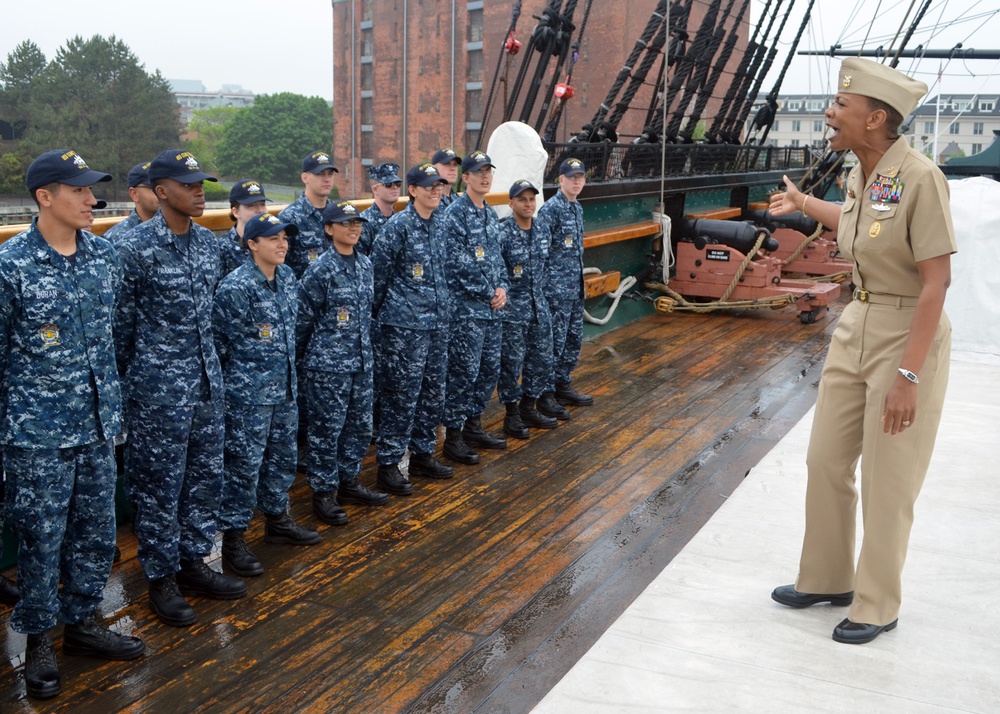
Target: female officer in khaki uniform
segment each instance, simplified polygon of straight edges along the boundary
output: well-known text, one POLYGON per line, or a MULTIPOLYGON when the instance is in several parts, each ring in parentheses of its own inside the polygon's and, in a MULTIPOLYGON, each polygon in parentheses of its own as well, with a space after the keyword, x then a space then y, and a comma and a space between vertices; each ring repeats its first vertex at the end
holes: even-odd
POLYGON ((936 166, 897 135, 897 129, 927 90, 926 85, 886 66, 853 57, 842 62, 836 98, 826 114, 831 133, 830 150, 852 150, 859 162, 847 179, 848 194, 842 208, 801 193, 785 178, 787 190, 772 197, 770 210, 775 216, 798 210, 837 229, 841 252, 854 262, 853 280, 857 288, 835 331, 820 384, 807 461, 806 528, 797 582, 774 589, 773 600, 794 608, 826 602, 850 607, 847 617, 833 631, 835 641, 861 645, 896 627, 901 595, 901 577, 916 500, 931 457, 948 379, 951 328, 942 306, 950 279, 950 256, 956 249, 946 180, 936 166), (864 537, 855 569, 856 466, 860 458, 864 537))

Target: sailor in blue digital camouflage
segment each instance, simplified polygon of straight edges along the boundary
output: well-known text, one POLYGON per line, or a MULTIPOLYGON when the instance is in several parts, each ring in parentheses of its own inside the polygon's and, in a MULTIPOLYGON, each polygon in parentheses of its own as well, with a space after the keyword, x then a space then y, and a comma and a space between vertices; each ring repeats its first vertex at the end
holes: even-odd
POLYGON ((528 180, 515 181, 509 190, 509 201, 513 216, 500 224, 502 251, 509 281, 508 306, 502 311, 503 325, 503 342, 498 394, 506 410, 504 429, 508 435, 524 439, 530 436, 529 427, 550 429, 557 427, 557 419, 538 413, 535 402, 545 392, 552 369, 552 338, 551 315, 545 293, 550 234, 542 218, 534 216, 538 191, 528 180))
POLYGON ((141 223, 149 220, 159 210, 159 204, 148 178, 149 161, 137 164, 129 171, 127 179, 129 195, 134 204, 134 208, 127 217, 107 230, 102 237, 114 244, 120 242, 133 228, 141 223))
POLYGON ((442 191, 446 183, 431 164, 420 164, 410 169, 405 177, 411 203, 388 221, 376 238, 372 254, 375 295, 374 312, 379 323, 383 356, 380 423, 377 439, 378 484, 387 491, 399 495, 412 494, 412 486, 399 470, 399 462, 410 448, 409 474, 448 479, 454 471, 434 458, 437 440, 436 430, 442 416, 447 365, 448 314, 450 297, 445 273, 446 249, 442 215, 438 208, 442 191))
POLYGON ((506 304, 508 283, 500 245, 500 232, 497 215, 485 199, 492 186, 494 166, 489 156, 480 151, 473 151, 463 159, 460 171, 467 191, 448 206, 444 214, 444 228, 447 241, 446 275, 451 294, 449 322, 449 354, 445 406, 442 420, 446 428, 446 437, 443 448, 444 455, 459 463, 474 464, 479 462, 478 449, 506 449, 506 440, 486 433, 480 420, 499 379, 503 323, 500 316, 506 304))
POLYGON ((398 174, 400 165, 393 163, 385 163, 367 168, 374 200, 371 206, 364 210, 361 215, 365 222, 362 228, 361 236, 356 249, 365 255, 369 255, 376 236, 381 229, 393 214, 394 206, 400 195, 402 180, 398 174))
POLYGON ((60 621, 65 623, 64 652, 118 659, 140 657, 145 648, 140 640, 108 631, 94 618, 113 562, 115 537, 113 440, 122 426, 122 395, 116 368, 112 332, 115 305, 123 274, 112 244, 86 231, 97 203, 90 187, 112 176, 92 170, 74 150, 60 149, 43 153, 30 164, 24 181, 40 211, 30 228, 0 245, 0 433, 4 449, 7 517, 18 542, 18 579, 21 597, 10 620, 14 630, 28 635, 25 657, 25 683, 28 696, 45 699, 57 695, 62 685, 49 631, 60 621))
POLYGON ((322 220, 322 212, 331 202, 329 196, 333 188, 334 174, 338 172, 328 153, 321 151, 314 151, 303 158, 301 178, 305 188, 301 195, 278 214, 278 218, 283 222, 295 224, 299 232, 290 243, 286 264, 293 270, 297 278, 301 279, 308 265, 328 249, 328 241, 325 235, 322 220))
POLYGON ((443 194, 439 206, 442 211, 460 196, 454 187, 458 179, 460 166, 463 158, 450 148, 443 148, 436 151, 432 157, 430 162, 438 171, 447 184, 443 190, 443 194))
POLYGON ((323 214, 325 229, 333 246, 306 270, 300 286, 297 343, 309 412, 308 431, 307 480, 313 491, 313 508, 318 518, 332 525, 344 525, 348 520, 341 504, 383 505, 389 502, 388 494, 368 488, 359 482, 361 464, 371 440, 373 399, 373 358, 370 334, 374 293, 372 267, 368 257, 355 250, 364 221, 356 207, 348 201, 328 205, 323 214))
POLYGON ((586 171, 583 163, 574 157, 561 162, 559 173, 559 191, 541 207, 539 215, 549 229, 550 241, 546 295, 551 309, 553 341, 553 367, 545 392, 537 403, 537 410, 547 416, 562 419, 570 419, 570 413, 564 406, 588 406, 593 404, 593 397, 576 391, 571 384, 571 373, 578 362, 583 340, 584 287, 583 278, 583 211, 577 199, 586 184, 586 171))
POLYGON ((235 224, 227 234, 219 237, 223 276, 230 274, 245 262, 249 255, 249 250, 243 236, 246 223, 251 219, 267 212, 267 198, 260 182, 250 179, 239 179, 231 188, 229 197, 230 207, 230 216, 235 224))
POLYGON ((265 542, 310 546, 320 541, 319 534, 296 523, 288 514, 289 490, 296 474, 298 417, 295 356, 297 289, 294 273, 284 264, 290 235, 297 231, 296 227, 263 212, 248 220, 242 230, 251 258, 224 279, 216 292, 213 310, 213 334, 222 369, 225 388, 225 437, 223 490, 218 522, 223 534, 222 563, 239 576, 261 575, 264 568, 243 537, 257 506, 265 514, 265 542))
POLYGON ((124 382, 128 436, 126 448, 126 487, 133 508, 134 528, 138 542, 138 557, 150 585, 150 606, 163 622, 180 627, 193 624, 197 615, 179 591, 222 599, 240 598, 247 593, 244 581, 212 571, 203 560, 214 544, 223 470, 224 398, 222 375, 212 333, 212 301, 222 270, 217 236, 191 220, 204 212, 203 180, 211 180, 190 153, 176 149, 163 152, 150 164, 149 175, 160 202, 160 210, 151 220, 138 226, 119 247, 124 273, 124 285, 116 316, 115 339, 119 370, 124 382))

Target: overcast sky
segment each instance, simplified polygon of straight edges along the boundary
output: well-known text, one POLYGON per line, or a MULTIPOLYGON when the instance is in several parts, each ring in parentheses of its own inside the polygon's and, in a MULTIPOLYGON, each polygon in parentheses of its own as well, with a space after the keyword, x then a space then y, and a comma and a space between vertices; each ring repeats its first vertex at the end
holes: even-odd
MULTIPOLYGON (((70 36, 115 35, 125 42, 150 71, 158 68, 167 79, 200 79, 210 92, 226 84, 236 84, 259 94, 285 91, 332 99, 332 10, 330 0, 171 0, 167 3, 144 3, 133 0, 100 0, 88 3, 77 0, 5 0, 0 25, 0 61, 21 41, 32 39, 50 59, 70 36)), ((846 47, 861 47, 871 24, 868 48, 889 43, 912 0, 816 0, 799 49, 825 49, 839 40, 846 47), (870 22, 876 7, 881 8, 874 23, 870 22)), ((909 45, 925 44, 936 49, 951 48, 956 42, 978 49, 1000 49, 1000 17, 997 0, 935 0, 922 30, 909 45)), ((944 91, 1000 93, 1000 61, 944 62, 944 91)), ((829 93, 839 59, 795 57, 781 89, 785 92, 829 93)), ((905 59, 899 66, 932 86, 941 63, 928 59, 914 67, 905 59)), ((789 20, 782 35, 785 48, 791 43, 808 0, 795 0, 797 18, 789 20)), ((780 56, 764 84, 765 92, 772 87, 782 60, 780 56)), ((594 0, 650 4, 651 10, 655 0, 594 0)), ((755 19, 765 0, 751 0, 755 19)), ((535 21, 525 13, 521 21, 526 30, 535 21)), ((540 2, 529 0, 527 8, 540 2)))

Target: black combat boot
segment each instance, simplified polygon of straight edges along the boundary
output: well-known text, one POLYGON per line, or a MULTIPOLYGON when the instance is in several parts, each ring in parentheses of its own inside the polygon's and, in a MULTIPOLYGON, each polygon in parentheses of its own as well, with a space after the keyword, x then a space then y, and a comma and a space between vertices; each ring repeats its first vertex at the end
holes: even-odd
POLYGON ((337 498, 338 493, 336 489, 335 490, 322 492, 314 492, 313 497, 313 508, 314 512, 319 519, 331 525, 337 526, 346 525, 348 521, 348 515, 339 504, 337 498))
MULTIPOLYGON (((446 438, 443 447, 443 455, 459 463, 470 465, 478 464, 480 460, 479 455, 470 448, 463 438, 461 429, 448 427, 446 430, 446 438)), ((411 469, 412 467, 412 457, 411 459, 411 469)))
POLYGON ((265 528, 263 541, 267 543, 297 545, 305 546, 317 544, 321 538, 317 531, 303 526, 295 522, 288 513, 284 512, 276 515, 265 513, 265 528))
POLYGON ((224 531, 221 554, 223 565, 237 575, 243 577, 254 577, 263 574, 264 570, 262 565, 256 555, 251 551, 244 538, 244 531, 233 529, 224 531))
POLYGON ((340 502, 347 504, 352 504, 372 506, 381 506, 389 503, 390 499, 388 493, 370 489, 359 482, 359 480, 352 483, 341 483, 338 497, 340 502))
POLYGON ((95 616, 92 614, 79 623, 66 625, 64 629, 63 652, 68 655, 98 656, 111 660, 130 660, 140 657, 145 651, 144 643, 139 638, 123 635, 106 628, 97 621, 95 616))
POLYGON ((247 587, 245 582, 238 578, 225 575, 212 570, 202 559, 191 561, 181 561, 181 568, 176 577, 177 586, 185 595, 199 595, 220 600, 232 600, 244 597, 247 593, 247 587))
POLYGON ((164 577, 149 582, 149 601, 152 611, 166 624, 178 627, 188 626, 196 622, 196 613, 187 601, 180 593, 174 575, 164 577))
POLYGON ((377 472, 377 485, 392 494, 400 496, 408 496, 412 494, 413 490, 412 484, 404 477, 397 464, 379 464, 377 472))
POLYGON ((523 439, 528 439, 530 436, 530 431, 523 421, 519 412, 519 404, 515 402, 505 404, 506 412, 503 427, 506 434, 512 438, 523 439))
POLYGON ((558 419, 570 419, 569 412, 554 400, 551 392, 538 399, 536 409, 536 400, 529 397, 523 397, 520 403, 519 411, 522 422, 529 427, 551 429, 558 427, 558 419), (549 413, 546 408, 554 411, 556 413, 549 413))
POLYGON ((410 475, 413 475, 436 479, 448 479, 453 477, 455 470, 451 467, 441 463, 430 454, 411 454, 408 469, 410 475))
POLYGON ((563 384, 556 383, 555 400, 563 405, 576 406, 593 406, 594 400, 591 395, 578 393, 568 382, 563 384))
POLYGON ((38 634, 28 634, 25 656, 25 685, 28 696, 38 699, 47 699, 57 696, 61 690, 61 680, 58 669, 55 651, 52 642, 50 633, 48 631, 38 634))
POLYGON ((502 450, 507 448, 507 443, 505 438, 490 436, 483 428, 480 415, 468 417, 462 430, 462 436, 468 446, 484 449, 502 450))

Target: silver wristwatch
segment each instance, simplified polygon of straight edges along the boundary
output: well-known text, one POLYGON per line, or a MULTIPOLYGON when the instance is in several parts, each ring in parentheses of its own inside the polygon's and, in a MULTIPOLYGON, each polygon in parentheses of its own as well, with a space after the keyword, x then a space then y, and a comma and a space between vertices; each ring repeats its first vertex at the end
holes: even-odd
POLYGON ((905 378, 909 381, 914 384, 919 384, 919 379, 917 375, 911 371, 904 368, 899 368, 898 371, 905 378))

